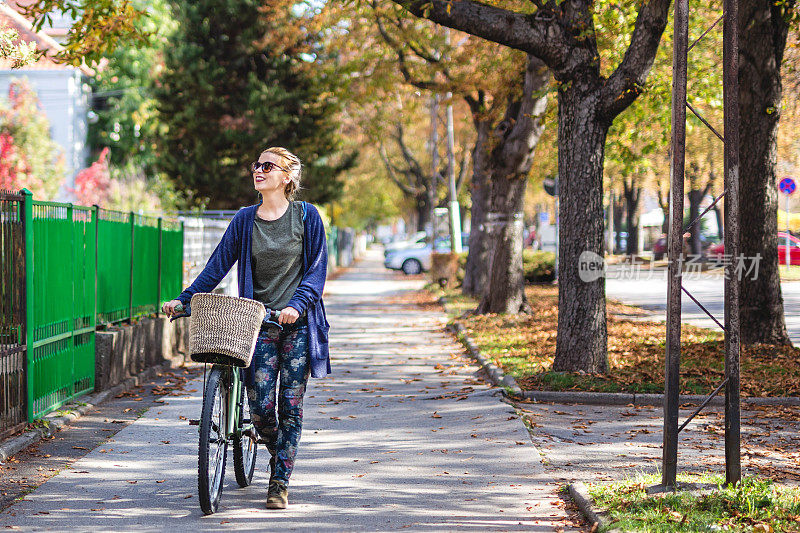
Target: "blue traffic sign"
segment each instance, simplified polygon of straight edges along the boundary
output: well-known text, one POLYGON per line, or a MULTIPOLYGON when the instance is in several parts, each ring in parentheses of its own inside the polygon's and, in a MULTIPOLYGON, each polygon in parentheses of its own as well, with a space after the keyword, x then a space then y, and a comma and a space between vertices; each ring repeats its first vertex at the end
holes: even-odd
POLYGON ((796 189, 795 181, 791 178, 787 177, 780 181, 779 186, 780 191, 787 195, 791 195, 796 189))

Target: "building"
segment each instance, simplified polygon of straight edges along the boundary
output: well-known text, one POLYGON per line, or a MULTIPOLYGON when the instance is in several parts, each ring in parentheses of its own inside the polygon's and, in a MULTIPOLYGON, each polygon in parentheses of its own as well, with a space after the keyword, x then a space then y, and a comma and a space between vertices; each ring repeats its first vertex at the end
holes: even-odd
POLYGON ((94 70, 84 65, 77 67, 57 63, 50 57, 63 48, 56 39, 64 36, 70 22, 55 18, 52 28, 38 32, 33 31, 31 23, 13 7, 18 3, 0 3, 0 23, 17 30, 22 40, 36 43, 38 49, 46 51, 45 56, 35 63, 19 69, 12 69, 8 60, 0 59, 0 95, 6 96, 12 79, 26 78, 37 93, 41 107, 50 122, 51 136, 56 143, 63 147, 67 169, 67 178, 61 188, 58 200, 67 201, 73 197, 69 191, 74 186, 75 174, 88 165, 89 151, 87 140, 91 90, 87 82, 89 77, 94 76, 94 70))

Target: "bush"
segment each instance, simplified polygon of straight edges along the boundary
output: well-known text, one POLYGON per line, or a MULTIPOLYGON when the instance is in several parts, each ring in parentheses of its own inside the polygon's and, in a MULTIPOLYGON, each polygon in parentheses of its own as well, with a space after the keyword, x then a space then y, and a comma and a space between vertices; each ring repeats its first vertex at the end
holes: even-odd
POLYGON ((523 250, 523 267, 525 280, 529 283, 533 283, 552 282, 555 278, 555 254, 552 252, 528 250, 523 250))
MULTIPOLYGON (((523 250, 523 268, 525 281, 529 283, 541 283, 552 282, 555 278, 555 254, 551 252, 528 250, 523 250)), ((464 252, 459 255, 458 269, 456 277, 457 286, 461 286, 464 280, 467 252, 464 252)))

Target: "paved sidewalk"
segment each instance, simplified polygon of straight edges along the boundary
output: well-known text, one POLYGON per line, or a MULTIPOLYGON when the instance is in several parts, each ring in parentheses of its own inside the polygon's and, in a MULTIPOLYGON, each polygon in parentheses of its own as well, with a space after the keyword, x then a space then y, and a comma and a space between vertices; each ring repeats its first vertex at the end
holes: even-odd
MULTIPOLYGON (((642 473, 652 474, 660 472, 662 457, 663 411, 660 407, 609 406, 546 403, 532 404, 519 403, 522 413, 532 426, 532 438, 553 478, 563 482, 583 481, 588 482, 620 480, 642 473)), ((760 406, 743 410, 741 420, 742 474, 767 477, 786 485, 800 486, 800 407, 785 407, 760 406)), ((702 473, 707 471, 725 474, 724 431, 724 412, 722 406, 711 406, 703 410, 679 435, 678 472, 702 473)), ((684 421, 697 407, 686 405, 680 411, 680 422, 684 421)))
POLYGON ((25 530, 100 530, 133 531, 241 530, 388 531, 496 530, 573 531, 554 482, 542 465, 525 427, 513 408, 475 376, 476 368, 462 356, 464 350, 443 332, 444 316, 439 310, 423 310, 396 297, 399 291, 419 288, 423 283, 383 271, 376 255, 329 284, 326 299, 332 329, 332 376, 312 381, 306 398, 304 431, 290 488, 290 509, 270 512, 264 508, 268 464, 262 447, 254 486, 239 490, 235 484, 231 458, 219 512, 207 518, 200 512, 196 494, 197 430, 185 420, 199 416, 202 381, 189 382, 184 389, 199 391, 182 397, 167 397, 136 421, 0 515, 0 526, 25 530))

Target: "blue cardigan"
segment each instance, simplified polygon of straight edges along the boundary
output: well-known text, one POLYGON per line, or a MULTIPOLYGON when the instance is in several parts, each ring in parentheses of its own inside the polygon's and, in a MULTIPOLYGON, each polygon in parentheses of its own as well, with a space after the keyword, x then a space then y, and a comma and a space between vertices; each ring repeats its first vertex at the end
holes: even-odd
MULTIPOLYGON (((318 211, 313 205, 303 202, 304 233, 303 250, 303 276, 287 307, 293 307, 301 313, 307 311, 309 337, 308 342, 312 376, 317 378, 324 377, 331 372, 328 342, 329 325, 327 321, 322 297, 327 271, 327 247, 324 227, 318 211)), ((207 264, 192 284, 177 297, 185 306, 194 294, 211 292, 226 275, 234 263, 238 260, 238 276, 239 296, 253 299, 253 286, 251 260, 252 230, 257 209, 261 204, 241 208, 231 221, 220 242, 210 257, 207 264)), ((254 373, 252 365, 246 374, 246 382, 252 385, 254 373)))

